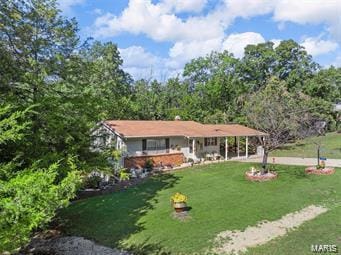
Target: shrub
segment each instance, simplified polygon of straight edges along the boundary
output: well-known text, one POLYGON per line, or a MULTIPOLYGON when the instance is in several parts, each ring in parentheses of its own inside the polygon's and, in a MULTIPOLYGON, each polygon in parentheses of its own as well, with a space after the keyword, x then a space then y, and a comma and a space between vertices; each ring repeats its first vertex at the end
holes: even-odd
POLYGON ((85 180, 84 184, 84 188, 92 188, 94 189, 99 187, 99 184, 102 179, 101 177, 96 175, 94 175, 87 177, 85 180))
POLYGON ((130 179, 130 175, 127 171, 127 169, 123 169, 125 168, 121 169, 120 174, 119 172, 119 177, 120 181, 126 181, 130 179))
POLYGON ((145 163, 145 168, 148 170, 152 170, 153 166, 153 161, 151 159, 147 159, 145 163))

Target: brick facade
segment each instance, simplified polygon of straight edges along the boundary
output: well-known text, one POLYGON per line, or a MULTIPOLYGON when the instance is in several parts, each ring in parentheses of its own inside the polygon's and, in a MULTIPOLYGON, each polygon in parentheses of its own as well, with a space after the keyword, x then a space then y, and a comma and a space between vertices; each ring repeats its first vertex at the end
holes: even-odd
POLYGON ((152 160, 154 167, 159 166, 162 164, 164 166, 170 165, 172 166, 176 166, 180 165, 185 162, 184 161, 184 156, 182 152, 175 152, 177 153, 172 153, 156 155, 148 155, 136 156, 128 157, 124 159, 124 167, 127 168, 142 168, 146 165, 145 164, 148 159, 152 160))

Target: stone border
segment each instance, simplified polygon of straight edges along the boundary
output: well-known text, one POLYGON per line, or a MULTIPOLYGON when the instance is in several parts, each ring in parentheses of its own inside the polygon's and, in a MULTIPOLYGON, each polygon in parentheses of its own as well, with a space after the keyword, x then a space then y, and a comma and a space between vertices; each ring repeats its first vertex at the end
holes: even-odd
POLYGON ((308 167, 305 169, 305 173, 307 174, 322 175, 331 175, 335 173, 335 169, 330 167, 328 167, 321 169, 316 169, 318 168, 311 166, 313 167, 308 167))
POLYGON ((277 179, 278 175, 279 174, 273 171, 269 172, 271 175, 266 174, 262 175, 255 175, 251 174, 251 171, 247 171, 246 173, 245 171, 245 178, 250 181, 257 181, 259 182, 268 181, 272 180, 277 179))

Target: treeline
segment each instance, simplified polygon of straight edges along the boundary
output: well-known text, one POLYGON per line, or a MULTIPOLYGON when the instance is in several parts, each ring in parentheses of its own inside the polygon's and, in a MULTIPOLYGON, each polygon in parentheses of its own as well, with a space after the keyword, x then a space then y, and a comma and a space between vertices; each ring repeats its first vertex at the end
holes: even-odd
POLYGON ((311 104, 310 113, 317 120, 327 121, 329 130, 336 129, 336 115, 332 110, 332 104, 341 99, 341 68, 322 69, 301 46, 292 40, 284 41, 275 49, 271 42, 247 46, 243 59, 234 58, 229 52, 215 53, 195 59, 186 65, 182 76, 169 79, 163 84, 154 79, 133 81, 131 76, 122 69, 122 61, 117 46, 113 43, 101 43, 90 40, 83 42, 79 40, 77 22, 73 19, 69 20, 61 16, 55 0, 10 0, 0 2, 0 185, 0 251, 16 249, 27 242, 31 233, 50 221, 58 208, 64 207, 73 196, 81 181, 81 174, 94 168, 106 168, 104 156, 91 153, 89 149, 89 135, 96 122, 105 119, 173 119, 177 114, 184 120, 193 120, 209 123, 224 123, 231 122, 248 123, 245 112, 253 105, 247 103, 269 84, 279 84, 289 93, 303 95, 307 103, 311 104))

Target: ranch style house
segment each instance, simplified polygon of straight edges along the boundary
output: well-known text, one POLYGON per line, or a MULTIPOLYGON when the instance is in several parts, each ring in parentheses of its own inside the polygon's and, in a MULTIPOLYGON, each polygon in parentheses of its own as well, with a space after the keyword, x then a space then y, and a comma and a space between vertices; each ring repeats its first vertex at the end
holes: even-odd
POLYGON ((174 166, 180 165, 185 162, 199 162, 205 159, 212 160, 226 160, 232 157, 249 157, 249 139, 257 137, 263 139, 267 134, 245 126, 237 124, 203 124, 193 121, 187 121, 177 120, 171 121, 143 120, 109 120, 98 123, 91 133, 92 139, 91 148, 95 151, 99 151, 109 147, 122 151, 122 158, 121 165, 127 168, 143 168, 147 160, 152 161, 153 166, 165 166, 169 165, 174 166), (244 148, 241 155, 240 147, 241 140, 244 148))

